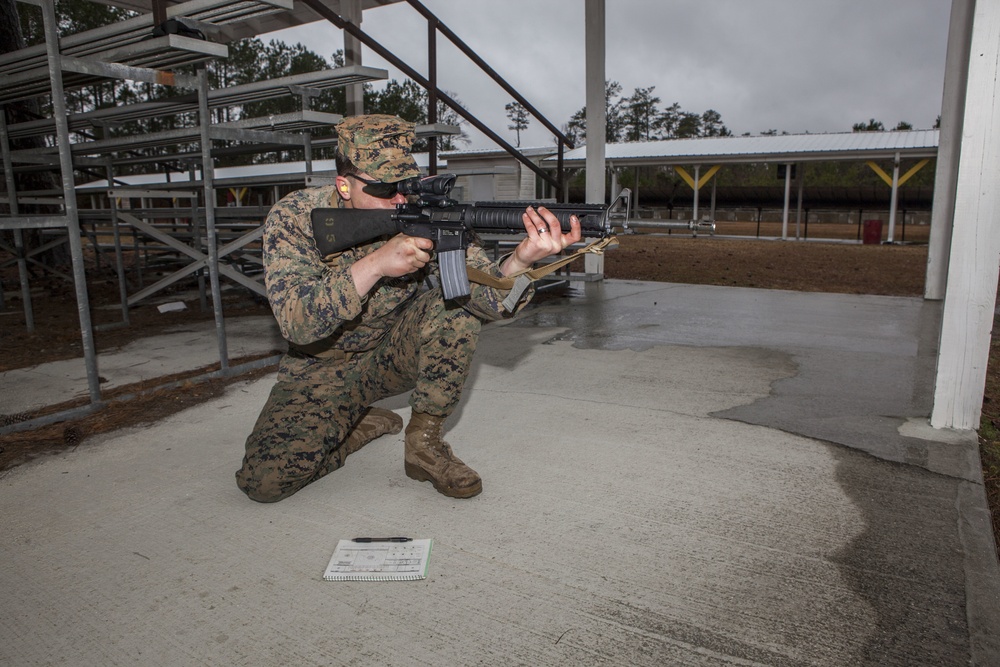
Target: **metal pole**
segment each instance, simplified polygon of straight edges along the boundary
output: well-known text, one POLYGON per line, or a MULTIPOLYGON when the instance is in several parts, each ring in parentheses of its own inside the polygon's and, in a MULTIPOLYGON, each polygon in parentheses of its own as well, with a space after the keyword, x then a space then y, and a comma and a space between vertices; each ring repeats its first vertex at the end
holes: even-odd
POLYGON ((785 177, 784 200, 782 222, 782 239, 787 241, 788 235, 789 211, 792 164, 785 164, 785 177))
POLYGON ((303 139, 305 170, 305 174, 310 177, 313 173, 313 159, 312 150, 311 133, 306 132, 301 135, 303 139))
POLYGON ((697 221, 699 213, 699 192, 700 170, 700 165, 694 165, 694 188, 692 218, 693 221, 697 221))
MULTIPOLYGON (((606 171, 606 86, 605 82, 606 62, 606 0, 586 0, 584 4, 585 20, 585 80, 586 120, 586 203, 601 204, 605 203, 606 171)), ((586 274, 604 275, 604 256, 589 254, 584 259, 586 274)), ((568 190, 568 178, 564 182, 568 190)))
POLYGON ((895 221, 897 209, 898 187, 900 164, 900 155, 897 151, 895 155, 894 160, 891 196, 889 218, 889 224, 887 238, 887 243, 891 244, 894 240, 895 221))
POLYGON ((801 163, 797 167, 797 175, 798 186, 796 220, 796 240, 800 239, 803 204, 804 186, 804 170, 801 163))
POLYGON ((35 330, 33 314, 33 307, 30 292, 29 274, 27 270, 26 250, 24 244, 22 231, 18 228, 13 231, 21 289, 22 299, 27 331, 32 334, 35 330))
POLYGON ((209 276, 220 359, 220 371, 224 374, 228 372, 228 354, 220 284, 218 251, 215 218, 214 166, 209 128, 212 121, 208 104, 208 92, 207 71, 202 65, 197 72, 198 84, 200 138, 202 156, 202 177, 204 192, 204 202, 209 276))
POLYGON ((73 269, 74 283, 90 399, 92 403, 101 403, 101 397, 95 345, 91 320, 76 196, 74 175, 69 134, 68 119, 60 65, 59 40, 53 0, 40 0, 46 37, 47 60, 50 74, 53 112, 57 133, 59 149, 59 161, 64 198, 64 209, 67 219, 67 229, 73 269))
MULTIPOLYGON (((190 201, 191 212, 190 222, 187 226, 191 233, 191 244, 194 249, 200 251, 202 250, 200 228, 200 214, 198 208, 198 199, 193 197, 190 201)), ((197 272, 197 278, 199 297, 199 307, 201 312, 207 310, 208 304, 205 281, 205 270, 200 268, 197 272)), ((196 166, 192 161, 189 165, 189 179, 193 184, 197 179, 196 166)))
MULTIPOLYGON (((29 277, 22 233, 20 229, 14 229, 13 232, 25 319, 26 329, 30 334, 35 331, 29 277)), ((19 207, 16 194, 16 185, 13 173, 13 165, 10 152, 9 135, 7 129, 5 109, 0 108, 0 142, 2 142, 4 173, 9 203, 9 212, 12 217, 17 217, 19 213, 19 207)))
MULTIPOLYGON (((437 106, 438 102, 437 89, 437 59, 436 38, 438 21, 434 18, 428 16, 428 79, 431 85, 428 89, 428 106, 427 113, 428 123, 432 125, 437 124, 437 106)), ((428 154, 429 160, 428 175, 437 175, 437 164, 438 144, 436 135, 431 135, 428 139, 428 154)))
MULTIPOLYGON (((348 33, 356 37, 388 62, 399 69, 408 77, 429 91, 432 85, 426 78, 353 24, 344 20, 320 0, 300 0, 322 17, 348 33)), ((558 188, 558 181, 522 154, 445 92, 436 88, 437 97, 474 127, 544 180, 558 188)), ((586 255, 588 260, 597 255, 586 255)), ((525 105, 531 111, 530 107, 525 105)))
POLYGON ((713 223, 716 219, 716 197, 717 193, 716 188, 718 178, 714 177, 712 179, 711 197, 710 204, 710 218, 713 223))
MULTIPOLYGON (((130 323, 129 318, 127 287, 125 275, 123 253, 121 244, 120 227, 116 198, 109 195, 109 204, 111 213, 116 262, 116 271, 119 284, 119 290, 123 322, 126 326, 130 323)), ((113 171, 111 158, 107 157, 106 164, 107 183, 110 189, 112 181, 113 171)))
MULTIPOLYGON (((358 83, 345 86, 346 104, 346 116, 352 116, 364 114, 363 84, 358 83)), ((354 65, 362 65, 362 51, 360 39, 345 31, 344 41, 345 64, 349 66, 354 65)), ((345 18, 353 24, 360 27, 363 15, 360 0, 343 0, 340 5, 345 18)))
MULTIPOLYGON (((565 145, 561 139, 558 141, 557 154, 557 179, 560 184, 563 184, 567 182, 564 166, 564 153, 565 145)), ((568 197, 563 197, 562 200, 564 203, 568 203, 568 197)), ((559 188, 556 188, 558 194, 559 188)), ((544 181, 543 183, 543 189, 544 187, 544 181)))
MULTIPOLYGON (((434 20, 437 30, 448 39, 483 71, 507 92, 531 114, 549 131, 561 142, 566 143, 572 147, 567 137, 520 94, 471 48, 424 6, 416 0, 407 0, 410 5, 429 20, 434 20)), ((603 6, 598 10, 603 17, 604 12, 603 6)), ((602 6, 605 0, 597 0, 602 6)), ((584 11, 589 13, 592 9, 588 8, 584 11)))

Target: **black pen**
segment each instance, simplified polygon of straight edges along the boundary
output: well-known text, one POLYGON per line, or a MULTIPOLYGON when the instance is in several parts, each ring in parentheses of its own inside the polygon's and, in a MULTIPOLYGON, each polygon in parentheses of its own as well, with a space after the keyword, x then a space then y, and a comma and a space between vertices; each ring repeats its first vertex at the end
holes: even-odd
POLYGON ((412 541, 412 538, 406 537, 357 537, 352 540, 353 542, 360 543, 387 542, 394 542, 399 543, 412 541))

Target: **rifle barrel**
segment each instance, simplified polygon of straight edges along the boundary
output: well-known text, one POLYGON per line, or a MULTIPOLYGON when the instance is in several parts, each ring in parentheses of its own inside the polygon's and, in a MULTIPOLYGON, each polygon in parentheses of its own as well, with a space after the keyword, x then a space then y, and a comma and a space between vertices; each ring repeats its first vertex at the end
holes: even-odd
POLYGON ((599 205, 577 204, 553 204, 547 203, 503 201, 505 202, 475 202, 471 204, 469 221, 473 230, 478 232, 512 234, 525 233, 522 216, 527 206, 539 207, 543 206, 554 214, 559 221, 563 232, 570 232, 570 217, 575 214, 580 220, 582 233, 586 237, 602 237, 612 232, 606 216, 607 207, 599 205))

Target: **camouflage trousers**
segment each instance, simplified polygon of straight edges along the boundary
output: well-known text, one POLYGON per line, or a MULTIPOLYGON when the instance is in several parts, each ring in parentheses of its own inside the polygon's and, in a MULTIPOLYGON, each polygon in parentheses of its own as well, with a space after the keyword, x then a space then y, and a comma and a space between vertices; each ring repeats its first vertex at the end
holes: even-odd
POLYGON ((341 444, 369 406, 375 401, 413 390, 409 402, 414 411, 445 417, 455 409, 467 378, 482 325, 480 320, 461 308, 446 308, 439 288, 422 293, 406 306, 403 315, 376 348, 339 359, 324 359, 289 353, 282 361, 277 380, 245 446, 246 450, 242 467, 236 474, 237 485, 252 499, 261 502, 277 502, 345 464, 341 444))

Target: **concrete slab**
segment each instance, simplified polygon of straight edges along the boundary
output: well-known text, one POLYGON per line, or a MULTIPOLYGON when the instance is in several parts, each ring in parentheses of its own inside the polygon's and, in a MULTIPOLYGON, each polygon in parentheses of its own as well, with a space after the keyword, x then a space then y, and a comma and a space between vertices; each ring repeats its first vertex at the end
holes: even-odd
MULTIPOLYGON (((981 485, 970 463, 975 444, 966 434, 938 440, 919 427, 928 410, 927 360, 932 357, 939 308, 921 301, 608 281, 533 308, 518 320, 485 329, 470 383, 446 436, 461 456, 484 476, 484 493, 466 502, 448 499, 403 475, 401 437, 384 437, 350 458, 346 467, 278 505, 255 505, 236 489, 232 476, 271 379, 232 386, 225 396, 146 428, 122 432, 0 476, 5 538, 0 568, 0 664, 204 664, 719 665, 864 665, 999 664, 1000 580, 981 485), (428 580, 396 583, 324 583, 321 574, 338 538, 391 532, 435 539, 428 580)), ((406 417, 405 396, 383 402, 406 417)))
MULTIPOLYGON (((214 321, 187 324, 181 327, 166 327, 161 335, 149 337, 130 344, 115 352, 99 355, 98 373, 102 379, 101 386, 105 390, 204 367, 218 362, 220 357, 214 321)), ((83 358, 52 362, 0 373, 0 414, 16 414, 88 396, 87 374, 83 358)), ((225 323, 229 359, 266 353, 272 350, 284 351, 287 347, 272 317, 232 318, 225 323)))

